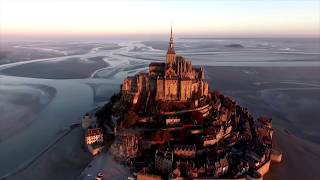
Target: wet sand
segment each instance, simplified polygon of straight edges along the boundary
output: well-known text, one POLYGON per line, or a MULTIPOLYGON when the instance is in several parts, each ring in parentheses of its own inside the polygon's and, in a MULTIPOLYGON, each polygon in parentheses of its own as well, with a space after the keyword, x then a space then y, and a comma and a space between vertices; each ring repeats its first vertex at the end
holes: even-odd
POLYGON ((282 130, 276 129, 274 135, 274 146, 279 149, 283 152, 283 159, 281 163, 272 163, 269 173, 263 178, 266 180, 302 180, 300 179, 317 180, 320 176, 319 166, 320 158, 320 145, 318 144, 312 143, 297 137, 289 133, 289 134, 282 130))
POLYGON ((33 49, 14 47, 17 45, 13 44, 4 44, 0 42, 0 65, 3 64, 15 62, 30 60, 37 59, 47 58, 60 57, 64 56, 64 54, 59 52, 51 51, 43 51, 40 49, 33 49))
POLYGON ((8 63, 28 61, 32 60, 52 58, 72 56, 73 55, 80 55, 90 53, 94 53, 101 50, 105 51, 114 50, 121 48, 118 44, 109 42, 91 42, 85 41, 81 42, 79 41, 75 42, 71 41, 61 41, 63 42, 55 41, 51 41, 47 42, 43 41, 35 42, 37 41, 27 42, 14 41, 12 42, 4 42, 0 41, 0 65, 8 63))
MULTIPOLYGON (((320 116, 317 108, 320 107, 320 67, 258 67, 209 67, 205 67, 206 73, 206 77, 210 83, 211 90, 216 89, 227 95, 234 97, 242 106, 248 107, 249 111, 255 116, 263 114, 272 117, 275 130, 274 139, 274 144, 284 153, 283 162, 280 164, 273 164, 269 173, 265 178, 266 180, 277 179, 317 179, 320 175, 317 169, 317 164, 320 160, 319 130, 320 124, 317 120, 320 116)), ((72 179, 81 173, 81 168, 84 168, 90 161, 87 154, 83 153, 79 144, 83 141, 83 137, 79 134, 73 134, 72 137, 65 137, 62 142, 58 144, 30 166, 22 172, 11 177, 18 180, 21 177, 31 178, 33 172, 37 172, 39 179, 48 179, 48 177, 53 177, 53 179, 72 179)), ((98 102, 117 91, 119 87, 117 83, 113 80, 93 79, 89 80, 76 80, 83 83, 89 84, 94 91, 95 100, 98 102)), ((115 167, 107 163, 103 169, 107 170, 115 167)), ((95 173, 99 169, 91 169, 95 173)), ((85 178, 83 173, 80 178, 85 178)))
POLYGON ((5 69, 0 72, 3 74, 17 76, 37 78, 56 79, 68 79, 89 78, 92 73, 98 69, 104 68, 109 66, 109 64, 103 60, 104 56, 99 56, 90 58, 86 59, 76 58, 71 58, 61 61, 48 61, 29 63, 24 65, 12 67, 12 68, 5 69))
POLYGON ((85 148, 82 140, 83 134, 81 128, 75 128, 71 133, 66 136, 38 159, 28 167, 14 175, 6 179, 11 180, 18 180, 22 179, 27 180, 39 179, 53 180, 62 179, 76 179, 91 160, 92 159, 91 155, 85 148))
MULTIPOLYGON (((279 164, 273 163, 269 173, 265 178, 266 180, 281 179, 308 179, 315 180, 320 177, 320 173, 317 169, 320 158, 320 146, 319 142, 320 138, 319 133, 319 121, 316 120, 320 115, 317 108, 320 107, 320 67, 205 67, 207 78, 210 84, 211 89, 217 89, 221 91, 225 94, 234 97, 241 105, 249 108, 249 111, 253 113, 256 118, 259 115, 267 115, 273 118, 273 122, 275 130, 274 137, 274 141, 275 147, 283 152, 283 162, 279 164)), ((114 167, 106 162, 105 167, 97 167, 101 169, 107 170, 114 167)), ((96 169, 86 171, 87 173, 98 172, 96 169)))
POLYGON ((207 76, 211 89, 217 89, 228 95, 233 97, 242 105, 248 107, 250 111, 256 116, 263 114, 279 120, 272 121, 276 127, 288 129, 293 134, 302 138, 320 144, 319 123, 316 119, 320 117, 320 113, 317 108, 320 107, 320 67, 206 67, 207 76))
POLYGON ((42 85, 17 85, 7 84, 1 83, 0 94, 0 142, 7 140, 13 135, 20 131, 34 120, 38 113, 48 104, 49 104, 54 97, 56 93, 55 89, 51 87, 42 85))
MULTIPOLYGON (((225 65, 223 66, 205 66, 206 77, 212 90, 219 89, 225 94, 233 97, 243 106, 247 107, 256 116, 263 114, 273 117, 273 123, 276 130, 274 141, 284 153, 284 162, 280 165, 275 164, 265 179, 316 179, 320 176, 316 168, 319 161, 320 125, 318 120, 320 116, 320 96, 320 73, 319 54, 316 50, 309 52, 310 47, 297 51, 282 50, 287 44, 273 46, 272 44, 243 44, 244 48, 238 49, 226 48, 224 40, 221 48, 215 45, 217 41, 203 41, 202 43, 187 41, 177 44, 178 54, 186 55, 196 65, 225 65), (284 67, 287 66, 301 66, 305 67, 284 67)), ((97 103, 101 103, 109 97, 119 89, 119 85, 126 76, 145 70, 150 60, 163 61, 164 51, 159 47, 144 46, 140 43, 131 42, 121 44, 121 48, 116 48, 111 51, 98 46, 78 47, 74 50, 87 54, 46 59, 38 59, 27 64, 19 63, 5 65, 0 67, 2 73, 21 77, 0 76, 0 82, 10 82, 14 81, 19 85, 31 82, 54 87, 57 91, 56 96, 39 114, 38 118, 29 126, 5 143, 0 143, 0 153, 8 156, 1 157, 0 166, 1 175, 27 160, 41 150, 73 122, 78 121, 80 116, 97 103), (24 78, 23 76, 32 77, 38 78, 24 78), (102 57, 109 57, 102 61, 102 57), (89 78, 87 79, 73 79, 75 78, 89 78)), ((80 144, 83 140, 81 133, 75 132, 67 136, 24 170, 8 179, 18 179, 52 179, 74 179, 80 174, 81 170, 90 160, 87 153, 82 152, 80 144)), ((72 49, 66 53, 73 53, 74 43, 65 47, 72 49)), ((25 100, 21 96, 17 95, 18 100, 25 100)), ((159 45, 166 48, 167 42, 159 45)), ((58 50, 65 51, 64 48, 58 50)))
MULTIPOLYGON (((0 154, 4 154, 6 156, 1 156, 0 165, 0 177, 14 170, 32 159, 41 152, 67 129, 73 122, 79 122, 79 117, 92 108, 93 104, 93 94, 91 89, 89 86, 79 82, 68 80, 53 80, 43 79, 23 78, 19 77, 19 78, 7 76, 0 76, 1 84, 8 84, 19 85, 27 83, 32 84, 39 84, 49 86, 55 89, 57 93, 50 103, 45 106, 36 116, 32 121, 32 122, 23 128, 8 139, 0 143, 0 154)), ((13 114, 18 113, 18 111, 10 111, 6 113, 13 114)), ((79 137, 76 141, 80 141, 83 138, 79 137)), ((19 126, 19 122, 18 124, 14 124, 14 126, 19 126)), ((23 100, 22 98, 17 100, 23 100)))
POLYGON ((97 174, 101 172, 104 174, 104 178, 108 180, 110 179, 113 180, 121 180, 126 179, 130 176, 130 172, 129 168, 124 165, 120 164, 120 163, 113 159, 113 157, 110 153, 106 152, 102 152, 99 156, 94 157, 92 161, 90 163, 87 168, 84 169, 84 170, 78 178, 78 180, 92 180, 97 174))
POLYGON ((305 179, 316 180, 320 175, 320 171, 318 170, 320 159, 320 123, 319 119, 320 115, 319 109, 320 105, 320 67, 205 67, 208 79, 211 89, 217 89, 227 95, 234 97, 238 103, 247 108, 256 118, 260 115, 266 115, 272 118, 275 130, 274 139, 274 143, 283 153, 283 162, 280 164, 272 164, 270 172, 265 178, 266 180, 281 179, 305 179))

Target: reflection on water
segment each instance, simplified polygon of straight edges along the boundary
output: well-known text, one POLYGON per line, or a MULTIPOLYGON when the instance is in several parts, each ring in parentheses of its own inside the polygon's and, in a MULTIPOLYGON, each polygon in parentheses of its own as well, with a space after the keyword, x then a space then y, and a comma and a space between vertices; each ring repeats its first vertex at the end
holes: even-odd
POLYGON ((61 81, 23 78, 10 77, 6 76, 2 78, 1 83, 12 84, 23 84, 27 82, 29 84, 43 84, 55 88, 57 93, 50 103, 43 109, 31 124, 6 141, 0 143, 0 154, 5 155, 1 157, 0 166, 0 175, 16 167, 20 164, 26 161, 39 152, 45 147, 66 128, 70 124, 78 120, 79 116, 92 107, 93 103, 93 94, 91 88, 80 83, 65 80, 61 81))

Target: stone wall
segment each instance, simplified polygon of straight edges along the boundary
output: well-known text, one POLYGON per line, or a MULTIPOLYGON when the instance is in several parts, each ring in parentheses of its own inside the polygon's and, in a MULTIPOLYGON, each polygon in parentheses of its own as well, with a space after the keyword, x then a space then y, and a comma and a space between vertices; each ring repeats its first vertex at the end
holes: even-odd
POLYGON ((165 100, 178 100, 178 80, 176 79, 166 79, 164 80, 165 86, 164 84, 165 89, 165 93, 164 91, 165 96, 165 100))
POLYGON ((180 87, 180 94, 181 100, 186 100, 191 97, 191 82, 192 84, 191 80, 181 80, 180 83, 181 84, 180 87))

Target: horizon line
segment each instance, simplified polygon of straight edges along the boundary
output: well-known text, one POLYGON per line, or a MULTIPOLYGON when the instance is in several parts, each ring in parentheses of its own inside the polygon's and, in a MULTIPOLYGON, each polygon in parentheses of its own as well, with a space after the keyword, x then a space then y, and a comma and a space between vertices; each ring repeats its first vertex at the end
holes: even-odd
MULTIPOLYGON (((149 40, 156 39, 166 39, 169 35, 166 33, 142 33, 140 34, 75 34, 72 35, 68 34, 54 34, 48 35, 50 34, 34 35, 29 34, 21 35, 13 35, 15 34, 8 35, 0 34, 0 41, 4 42, 9 41, 37 41, 41 40, 46 41, 59 40, 57 41, 66 40, 76 41, 89 40, 108 40, 112 39, 117 40, 126 40, 151 39, 149 40)), ((177 39, 217 39, 240 38, 313 38, 320 39, 320 34, 186 34, 174 33, 174 38, 177 39)))

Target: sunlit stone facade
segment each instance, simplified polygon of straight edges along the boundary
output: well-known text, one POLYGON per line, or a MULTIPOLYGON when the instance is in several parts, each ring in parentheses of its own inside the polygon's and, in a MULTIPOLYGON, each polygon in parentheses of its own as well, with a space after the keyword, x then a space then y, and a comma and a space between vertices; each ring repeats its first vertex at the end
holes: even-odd
POLYGON ((177 56, 175 52, 172 34, 172 28, 171 32, 168 50, 167 49, 166 59, 165 63, 151 63, 149 66, 149 73, 141 73, 132 77, 129 77, 125 79, 121 87, 122 92, 126 99, 131 101, 135 104, 141 96, 149 96, 153 97, 157 100, 164 101, 186 101, 193 97, 202 97, 208 95, 208 84, 204 78, 204 72, 203 68, 193 68, 190 61, 181 56, 177 56))

